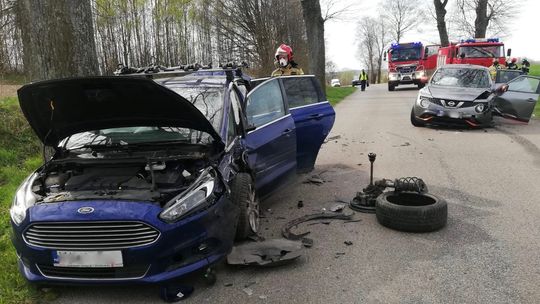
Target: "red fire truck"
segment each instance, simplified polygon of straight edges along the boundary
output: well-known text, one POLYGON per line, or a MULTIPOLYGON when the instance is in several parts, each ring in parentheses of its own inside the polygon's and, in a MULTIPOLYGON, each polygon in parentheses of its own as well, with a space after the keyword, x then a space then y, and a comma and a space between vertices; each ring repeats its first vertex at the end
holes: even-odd
MULTIPOLYGON (((437 67, 447 64, 473 64, 488 67, 492 65, 494 58, 498 59, 500 64, 504 65, 506 60, 505 55, 504 43, 497 38, 471 38, 457 42, 451 42, 449 46, 445 47, 441 47, 438 51, 437 63, 437 67)), ((507 56, 511 56, 511 49, 508 49, 507 56)))
POLYGON ((412 84, 416 85, 420 88, 424 87, 430 77, 437 66, 437 57, 439 45, 429 45, 425 46, 420 42, 411 42, 409 43, 392 43, 385 55, 384 59, 388 61, 389 76, 388 85, 388 90, 393 91, 398 85, 407 84, 412 84))

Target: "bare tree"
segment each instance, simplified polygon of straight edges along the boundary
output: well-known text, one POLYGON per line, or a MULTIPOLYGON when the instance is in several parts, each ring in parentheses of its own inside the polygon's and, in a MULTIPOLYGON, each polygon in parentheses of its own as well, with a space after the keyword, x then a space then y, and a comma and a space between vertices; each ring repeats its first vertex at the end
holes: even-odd
POLYGON ((390 41, 390 37, 388 32, 387 27, 384 23, 384 18, 376 18, 367 17, 359 20, 357 27, 359 46, 359 53, 365 66, 369 69, 370 83, 380 83, 382 79, 382 65, 384 50, 390 41))
POLYGON ((487 34, 494 35, 500 35, 505 33, 510 23, 515 12, 514 8, 515 0, 457 0, 456 5, 456 14, 454 23, 459 30, 459 34, 479 38, 485 38, 487 34), (474 19, 474 23, 470 22, 474 19))
POLYGON ((446 7, 448 3, 448 0, 434 0, 434 4, 437 24, 437 28, 439 33, 440 40, 440 44, 444 47, 449 45, 448 31, 447 30, 445 18, 447 12, 446 7))
POLYGON ((422 19, 421 17, 423 13, 418 0, 384 0, 381 5, 381 14, 386 21, 391 33, 392 38, 399 43, 404 34, 414 28, 422 19))
POLYGON ((66 77, 77 75, 95 75, 99 72, 95 45, 90 0, 82 1, 59 0, 52 2, 46 1, 18 0, 17 7, 18 26, 22 29, 22 38, 24 50, 24 60, 25 72, 31 80, 37 80, 66 77))
POLYGON ((307 37, 308 51, 310 59, 309 68, 310 72, 314 74, 319 80, 324 91, 326 91, 325 80, 325 52, 324 29, 324 19, 322 18, 319 0, 301 0, 307 37))

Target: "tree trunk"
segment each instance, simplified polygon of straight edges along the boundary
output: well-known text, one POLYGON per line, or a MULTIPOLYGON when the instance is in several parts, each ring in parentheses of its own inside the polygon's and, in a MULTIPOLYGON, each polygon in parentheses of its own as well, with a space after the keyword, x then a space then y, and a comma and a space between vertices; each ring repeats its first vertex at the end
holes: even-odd
POLYGON ((326 92, 325 77, 325 52, 324 29, 324 21, 321 15, 321 10, 319 0, 301 0, 302 7, 306 30, 307 38, 308 52, 310 60, 309 61, 309 72, 318 78, 325 93, 326 92))
POLYGON ((445 16, 447 12, 445 8, 448 2, 448 0, 443 0, 441 3, 441 0, 434 0, 435 10, 436 12, 437 26, 440 38, 440 43, 442 47, 445 47, 449 45, 449 41, 447 29, 446 25, 445 16))
POLYGON ((485 38, 487 29, 489 23, 489 19, 487 15, 487 12, 488 0, 478 0, 476 8, 475 31, 475 38, 485 38))
POLYGON ((96 51, 92 19, 91 5, 89 0, 80 1, 62 0, 53 1, 41 0, 18 0, 17 8, 18 25, 22 31, 25 72, 30 80, 33 81, 74 76, 95 75, 99 74, 99 69, 96 51))

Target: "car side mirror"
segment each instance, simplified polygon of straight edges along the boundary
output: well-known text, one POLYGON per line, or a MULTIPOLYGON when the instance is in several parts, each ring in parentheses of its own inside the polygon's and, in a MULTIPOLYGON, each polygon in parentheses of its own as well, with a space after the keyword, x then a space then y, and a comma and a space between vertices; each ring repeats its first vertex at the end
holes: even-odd
POLYGON ((462 53, 459 55, 461 59, 465 58, 465 53, 462 53))
POLYGON ((495 89, 494 92, 497 96, 499 96, 508 91, 509 86, 508 84, 504 84, 500 86, 495 89))
POLYGON ((387 54, 388 54, 386 50, 383 55, 383 61, 386 61, 387 59, 387 54))
POLYGON ((427 47, 425 47, 424 52, 424 59, 427 59, 428 57, 429 48, 427 47))
POLYGON ((512 52, 512 50, 510 47, 507 51, 507 57, 510 57, 512 52))
POLYGON ((257 127, 256 126, 252 124, 248 124, 245 129, 246 134, 247 133, 250 132, 254 130, 256 130, 257 127))

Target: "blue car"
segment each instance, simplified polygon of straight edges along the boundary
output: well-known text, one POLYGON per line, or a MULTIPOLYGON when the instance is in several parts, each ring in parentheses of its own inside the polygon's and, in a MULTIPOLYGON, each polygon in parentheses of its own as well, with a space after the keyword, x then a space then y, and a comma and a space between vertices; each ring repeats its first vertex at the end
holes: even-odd
POLYGON ((280 189, 299 171, 308 171, 313 168, 320 147, 333 125, 335 114, 313 75, 266 79, 253 88, 248 78, 239 76, 238 71, 218 71, 194 72, 178 75, 166 72, 143 76, 89 77, 46 81, 26 85, 18 91, 21 108, 30 125, 44 145, 54 151, 53 155, 20 185, 10 210, 14 244, 19 260, 20 271, 27 280, 39 283, 93 284, 98 283, 165 283, 196 271, 206 269, 228 255, 235 239, 242 239, 259 230, 259 200, 280 189))

